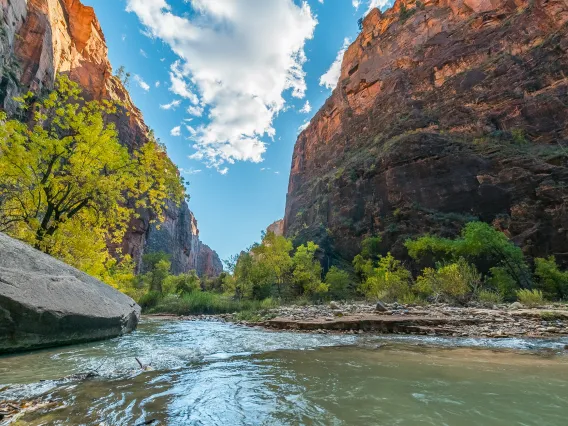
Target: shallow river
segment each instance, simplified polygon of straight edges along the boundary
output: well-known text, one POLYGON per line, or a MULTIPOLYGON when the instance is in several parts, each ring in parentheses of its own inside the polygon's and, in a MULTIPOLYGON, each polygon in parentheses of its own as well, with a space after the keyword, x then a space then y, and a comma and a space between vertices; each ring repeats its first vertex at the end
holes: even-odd
POLYGON ((305 334, 274 332, 209 321, 144 320, 136 332, 124 337, 107 341, 0 358, 0 400, 41 397, 60 400, 63 406, 55 411, 30 414, 17 424, 114 425, 512 425, 568 425, 568 352, 563 349, 568 340, 466 339, 305 334), (88 380, 58 379, 86 371, 96 371, 100 376, 88 380), (134 357, 151 366, 151 371, 142 371, 134 357))

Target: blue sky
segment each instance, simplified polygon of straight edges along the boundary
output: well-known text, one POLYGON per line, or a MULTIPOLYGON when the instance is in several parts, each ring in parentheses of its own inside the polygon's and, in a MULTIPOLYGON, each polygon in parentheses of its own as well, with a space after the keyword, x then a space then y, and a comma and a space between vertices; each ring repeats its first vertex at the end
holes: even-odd
POLYGON ((167 146, 169 154, 189 182, 190 206, 197 218, 202 241, 211 246, 223 260, 259 240, 261 231, 274 221, 283 217, 293 147, 300 128, 313 116, 329 96, 338 76, 338 64, 333 67, 342 48, 358 35, 357 20, 372 6, 386 6, 387 0, 146 0, 82 0, 86 4, 94 7, 106 37, 113 70, 122 65, 131 73, 130 92, 135 103, 142 111, 147 124, 167 146))

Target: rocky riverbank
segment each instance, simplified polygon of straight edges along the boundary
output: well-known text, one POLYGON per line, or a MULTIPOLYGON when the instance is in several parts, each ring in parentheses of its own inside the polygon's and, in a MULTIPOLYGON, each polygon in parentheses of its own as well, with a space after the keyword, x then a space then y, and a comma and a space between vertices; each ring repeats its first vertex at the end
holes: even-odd
MULTIPOLYGON (((535 308, 527 308, 517 302, 510 305, 501 305, 485 308, 480 306, 458 307, 442 304, 434 304, 423 306, 394 304, 346 303, 331 302, 325 305, 296 306, 298 305, 283 306, 260 313, 251 319, 245 320, 238 313, 214 316, 213 318, 234 322, 244 325, 265 327, 273 329, 326 333, 336 332, 349 333, 384 333, 464 337, 485 337, 496 338, 519 337, 550 337, 568 335, 568 305, 552 305, 535 308)), ((212 318, 211 316, 199 316, 195 317, 181 317, 185 319, 195 319, 212 318)))

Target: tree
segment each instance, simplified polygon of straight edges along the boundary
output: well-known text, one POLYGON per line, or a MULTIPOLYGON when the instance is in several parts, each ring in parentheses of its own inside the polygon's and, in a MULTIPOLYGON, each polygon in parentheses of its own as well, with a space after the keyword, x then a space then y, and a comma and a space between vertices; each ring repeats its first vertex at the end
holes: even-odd
POLYGON ((124 65, 121 65, 117 70, 115 75, 118 79, 122 81, 124 77, 125 73, 125 69, 124 65))
POLYGON ((477 293, 481 285, 481 276, 474 266, 469 264, 465 259, 460 258, 457 262, 439 266, 437 269, 429 268, 424 269, 422 275, 417 278, 417 290, 427 296, 433 296, 435 301, 438 301, 440 297, 444 297, 453 300, 462 298, 469 292, 477 293))
POLYGON ((341 270, 335 266, 332 266, 327 273, 325 278, 325 282, 329 289, 329 292, 332 298, 337 299, 345 299, 349 292, 349 285, 351 281, 349 274, 345 271, 341 270))
POLYGON ((328 288, 327 284, 321 282, 321 278, 322 268, 320 262, 315 258, 315 254, 319 247, 311 241, 306 244, 298 247, 293 258, 293 271, 292 273, 293 281, 300 293, 304 293, 313 296, 320 295, 327 292, 328 288))
POLYGON ((362 282, 368 277, 372 275, 375 264, 379 257, 380 253, 380 245, 383 239, 379 236, 375 236, 373 237, 368 237, 363 240, 361 244, 362 249, 360 254, 356 256, 352 262, 356 273, 362 282))
POLYGON ((171 264, 169 260, 169 255, 163 252, 156 252, 145 254, 142 259, 144 269, 146 272, 142 277, 143 282, 148 286, 150 292, 154 292, 160 294, 163 292, 163 284, 170 274, 171 264))
POLYGON ((273 274, 278 295, 282 297, 286 280, 289 275, 292 267, 292 260, 290 256, 293 246, 291 241, 282 236, 276 236, 273 232, 269 232, 265 236, 261 244, 252 248, 252 253, 257 261, 264 264, 273 274))
POLYGON ((429 255, 443 261, 454 261, 462 257, 471 262, 479 261, 481 263, 485 262, 501 268, 514 279, 518 286, 525 287, 530 287, 531 283, 530 275, 521 249, 511 242, 502 232, 498 231, 488 224, 481 222, 469 222, 462 231, 461 237, 454 240, 432 236, 426 236, 413 240, 407 240, 405 244, 411 257, 417 260, 429 255))
POLYGON ((97 277, 102 277, 112 258, 107 248, 108 244, 119 245, 132 217, 136 216, 136 209, 149 208, 158 220, 162 218, 166 198, 179 203, 185 194, 177 170, 162 147, 152 140, 131 152, 120 144, 114 124, 108 122, 107 116, 116 112, 116 105, 107 101, 85 101, 78 86, 66 77, 59 77, 52 92, 42 99, 35 100, 30 93, 20 100, 23 109, 30 111, 32 120, 28 123, 7 119, 5 114, 0 113, 0 230, 20 239, 97 277))
POLYGON ((544 293, 547 298, 556 299, 564 299, 568 298, 568 271, 559 271, 554 255, 547 258, 535 258, 535 276, 537 280, 536 284, 544 293))
POLYGON ((163 286, 162 291, 166 294, 188 294, 197 291, 201 291, 201 284, 200 279, 195 270, 191 270, 190 272, 177 275, 168 275, 163 281, 163 286))
POLYGON ((379 299, 396 300, 404 296, 409 293, 412 280, 412 274, 404 266, 389 253, 385 256, 380 258, 377 266, 372 273, 362 284, 360 289, 365 296, 370 299, 379 299))

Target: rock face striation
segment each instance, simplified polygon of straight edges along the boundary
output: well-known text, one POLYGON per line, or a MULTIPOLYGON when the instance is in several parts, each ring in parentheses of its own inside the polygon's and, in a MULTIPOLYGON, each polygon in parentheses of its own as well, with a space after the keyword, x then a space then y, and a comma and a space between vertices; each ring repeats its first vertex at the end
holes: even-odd
MULTIPOLYGON (((9 113, 14 111, 13 97, 29 90, 40 92, 51 89, 58 73, 66 74, 83 88, 85 96, 89 99, 105 99, 118 102, 122 106, 112 119, 116 126, 122 143, 134 149, 146 142, 149 130, 145 124, 140 110, 135 106, 120 79, 113 75, 103 32, 92 7, 85 6, 78 0, 0 0, 0 109, 4 109, 9 113)), ((222 270, 221 262, 214 252, 200 242, 196 222, 186 203, 181 206, 173 208, 168 213, 166 231, 159 231, 151 226, 152 219, 148 211, 140 211, 140 218, 134 220, 123 242, 122 253, 131 255, 139 264, 143 253, 153 249, 147 239, 169 239, 168 252, 172 255, 177 273, 196 269, 201 258, 201 270, 217 276, 222 270)))
POLYGON ((27 245, 0 233, 0 354, 4 353, 97 340, 118 336, 136 329, 140 315, 140 307, 129 297, 109 286, 27 245))
POLYGON ((555 255, 560 262, 568 264, 568 34, 568 0, 397 0, 392 8, 382 14, 377 8, 365 17, 360 35, 345 53, 338 85, 307 128, 298 137, 293 154, 284 226, 284 234, 303 240, 314 239, 334 261, 352 260, 365 236, 382 233, 384 246, 403 258, 407 254, 402 244, 410 236, 428 232, 448 237, 456 235, 466 222, 477 219, 492 223, 511 237, 530 256, 555 255))

